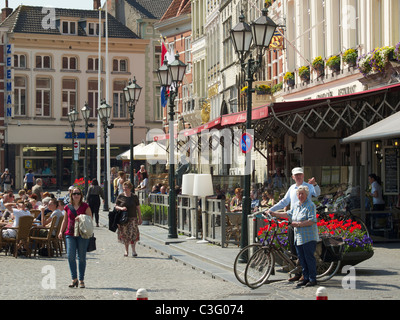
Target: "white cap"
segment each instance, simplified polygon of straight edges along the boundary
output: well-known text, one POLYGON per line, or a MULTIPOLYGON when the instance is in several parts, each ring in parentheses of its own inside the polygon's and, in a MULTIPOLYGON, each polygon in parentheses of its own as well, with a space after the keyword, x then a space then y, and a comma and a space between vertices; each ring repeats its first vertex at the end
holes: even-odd
POLYGON ((292 171, 292 175, 300 174, 304 174, 304 172, 302 168, 300 167, 295 167, 297 168, 293 168, 292 171))

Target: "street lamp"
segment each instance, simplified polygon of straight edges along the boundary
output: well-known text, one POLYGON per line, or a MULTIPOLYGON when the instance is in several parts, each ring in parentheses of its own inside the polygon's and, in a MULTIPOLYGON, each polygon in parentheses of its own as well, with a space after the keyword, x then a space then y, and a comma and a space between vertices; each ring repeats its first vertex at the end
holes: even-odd
MULTIPOLYGON (((242 69, 245 73, 248 86, 247 91, 247 106, 246 131, 251 130, 252 112, 252 99, 254 75, 262 64, 262 60, 263 50, 268 47, 275 32, 277 25, 268 16, 268 11, 265 7, 262 11, 262 16, 254 21, 250 26, 245 22, 245 18, 242 12, 239 18, 239 22, 231 31, 231 38, 236 52, 239 56, 242 69), (254 60, 250 51, 253 40, 258 50, 258 59, 254 60), (244 63, 244 56, 250 52, 249 59, 244 63)), ((247 151, 245 159, 244 193, 242 203, 242 222, 240 246, 243 248, 248 244, 248 216, 251 212, 250 186, 251 162, 251 153, 247 151)))
POLYGON ((169 106, 170 110, 169 113, 170 117, 169 126, 169 185, 170 189, 169 196, 168 221, 169 232, 168 233, 168 238, 177 238, 176 209, 175 179, 174 150, 174 114, 175 116, 174 107, 174 101, 178 92, 178 86, 183 80, 186 69, 186 64, 185 64, 179 60, 179 55, 178 52, 175 56, 175 60, 170 64, 168 64, 165 58, 164 63, 157 71, 157 72, 161 86, 168 87, 170 88, 169 97, 169 106))
POLYGON ((109 125, 108 126, 108 122, 111 116, 111 113, 112 107, 106 103, 105 99, 102 99, 101 104, 98 108, 98 113, 101 121, 103 125, 104 133, 104 209, 105 211, 109 211, 108 199, 108 183, 107 160, 107 152, 106 148, 107 142, 107 133, 108 129, 112 129, 114 126, 113 124, 109 125))
POLYGON ((85 146, 84 165, 84 172, 85 188, 85 192, 84 194, 86 198, 86 196, 88 188, 87 165, 87 158, 88 138, 88 128, 95 126, 91 123, 88 123, 90 117, 90 113, 91 111, 89 106, 87 102, 85 102, 84 106, 81 110, 82 115, 85 123, 85 146))
POLYGON ((71 185, 73 185, 75 181, 76 172, 75 167, 75 162, 74 158, 75 156, 74 152, 75 136, 75 124, 78 119, 78 117, 79 113, 74 109, 68 113, 68 119, 70 123, 72 131, 72 148, 71 153, 72 151, 71 158, 71 185))
POLYGON ((137 86, 136 81, 135 76, 133 80, 129 80, 128 86, 124 88, 124 94, 125 100, 128 105, 128 108, 130 116, 130 180, 132 184, 134 184, 133 165, 133 128, 134 124, 133 124, 135 108, 138 102, 142 88, 138 84, 137 86))

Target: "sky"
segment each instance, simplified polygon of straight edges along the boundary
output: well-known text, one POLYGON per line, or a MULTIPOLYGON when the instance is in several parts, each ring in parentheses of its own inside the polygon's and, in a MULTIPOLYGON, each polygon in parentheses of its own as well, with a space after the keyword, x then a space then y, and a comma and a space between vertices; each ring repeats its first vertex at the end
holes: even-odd
MULTIPOLYGON (((93 9, 93 0, 8 0, 8 6, 13 9, 17 8, 20 4, 27 5, 36 6, 51 7, 63 8, 86 9, 93 9)), ((0 0, 0 8, 4 8, 5 4, 5 0, 0 0)), ((101 2, 102 6, 106 0, 102 0, 101 2)))

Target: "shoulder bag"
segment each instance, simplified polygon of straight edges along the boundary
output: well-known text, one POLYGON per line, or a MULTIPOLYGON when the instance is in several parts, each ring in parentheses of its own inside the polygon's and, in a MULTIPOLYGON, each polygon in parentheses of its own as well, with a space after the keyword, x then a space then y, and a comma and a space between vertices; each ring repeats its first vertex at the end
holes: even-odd
MULTIPOLYGON (((87 252, 91 252, 96 250, 96 238, 94 236, 94 232, 91 237, 90 236, 88 245, 87 249, 87 252)), ((68 207, 70 210, 75 216, 76 218, 77 214, 77 213, 75 209, 72 204, 69 204, 68 207)))

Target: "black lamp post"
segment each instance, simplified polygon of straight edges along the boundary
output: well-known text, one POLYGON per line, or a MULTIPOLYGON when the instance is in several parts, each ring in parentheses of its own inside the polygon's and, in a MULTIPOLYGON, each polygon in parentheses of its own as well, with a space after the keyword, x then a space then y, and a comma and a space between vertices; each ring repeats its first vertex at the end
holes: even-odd
POLYGON ((73 185, 75 181, 76 177, 75 162, 74 158, 75 156, 74 152, 75 136, 75 124, 78 119, 78 117, 79 113, 74 109, 68 113, 68 119, 70 123, 72 131, 72 150, 71 159, 71 185, 73 185))
POLYGON ((100 106, 98 107, 98 111, 100 119, 103 125, 104 133, 104 209, 105 211, 109 211, 108 199, 108 182, 107 161, 107 130, 114 128, 113 124, 109 125, 108 122, 111 116, 111 113, 112 107, 106 103, 107 102, 103 99, 100 106))
POLYGON ((186 65, 179 60, 179 56, 178 52, 175 56, 175 60, 170 64, 168 64, 165 58, 164 63, 157 71, 161 86, 170 87, 169 100, 169 114, 170 118, 169 125, 169 185, 170 189, 169 194, 168 223, 169 230, 168 234, 168 238, 177 238, 176 207, 175 181, 174 148, 174 114, 175 116, 174 107, 174 101, 178 92, 178 86, 183 80, 184 74, 185 76, 186 65))
MULTIPOLYGON (((251 130, 252 114, 252 99, 254 75, 261 66, 263 53, 264 49, 269 46, 271 40, 277 26, 267 15, 268 11, 265 7, 262 11, 262 16, 255 20, 250 27, 245 21, 243 11, 239 18, 239 22, 231 31, 231 38, 236 52, 239 56, 242 69, 245 73, 248 86, 247 91, 247 108, 246 131, 251 130), (253 41, 258 50, 258 59, 254 60, 250 52, 250 48, 253 41), (245 62, 245 55, 250 53, 249 59, 245 62)), ((248 244, 248 216, 251 212, 250 186, 251 170, 251 153, 247 152, 245 160, 245 168, 244 191, 242 206, 242 222, 240 246, 243 248, 248 244)))
POLYGON ((142 87, 136 84, 136 80, 134 76, 134 79, 129 81, 128 86, 124 88, 124 92, 125 100, 128 105, 128 109, 130 116, 130 180, 132 184, 134 184, 133 165, 133 130, 134 122, 133 124, 135 108, 137 103, 139 99, 142 88, 142 87))
POLYGON ((88 139, 88 129, 89 127, 93 127, 93 123, 88 123, 90 116, 90 108, 87 102, 85 102, 84 106, 81 110, 82 115, 85 123, 85 145, 84 164, 84 172, 85 188, 85 192, 84 194, 86 198, 86 196, 88 188, 87 159, 88 139))

